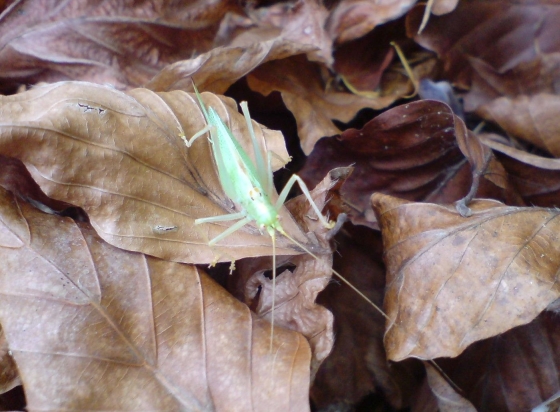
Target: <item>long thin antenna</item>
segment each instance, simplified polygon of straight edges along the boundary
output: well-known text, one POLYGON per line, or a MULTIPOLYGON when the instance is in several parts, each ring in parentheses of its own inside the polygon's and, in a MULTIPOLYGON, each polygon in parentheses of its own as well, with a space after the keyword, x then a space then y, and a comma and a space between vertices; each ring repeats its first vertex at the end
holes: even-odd
POLYGON ((270 342, 270 346, 269 350, 271 354, 273 348, 274 328, 274 319, 275 299, 276 277, 276 251, 275 233, 273 230, 271 234, 272 244, 273 258, 272 267, 273 265, 272 275, 273 279, 272 288, 272 294, 271 323, 270 342))
MULTIPOLYGON (((374 303, 366 296, 347 280, 339 273, 335 269, 331 268, 332 273, 336 275, 340 280, 348 286, 359 295, 367 302, 372 306, 384 317, 391 322, 391 320, 385 312, 374 303)), ((432 359, 426 360, 435 367, 460 394, 462 391, 447 375, 436 362, 432 359)), ((300 243, 291 237, 282 229, 278 229, 279 232, 303 250, 314 258, 318 260, 319 258, 300 243)), ((274 249, 274 241, 273 243, 273 251, 274 249)), ((273 255, 273 262, 275 258, 273 255)), ((273 290, 274 288, 274 282, 273 284, 273 290)), ((274 296, 273 301, 274 303, 274 296)))
MULTIPOLYGON (((374 303, 365 295, 360 291, 339 273, 335 270, 331 268, 332 273, 336 275, 340 280, 348 286, 355 292, 359 295, 367 302, 372 306, 382 315, 388 320, 391 321, 391 320, 385 312, 374 303)), ((319 260, 319 257, 314 254, 299 242, 294 239, 287 234, 283 229, 278 229, 279 232, 286 237, 296 245, 301 248, 315 259, 319 260)))

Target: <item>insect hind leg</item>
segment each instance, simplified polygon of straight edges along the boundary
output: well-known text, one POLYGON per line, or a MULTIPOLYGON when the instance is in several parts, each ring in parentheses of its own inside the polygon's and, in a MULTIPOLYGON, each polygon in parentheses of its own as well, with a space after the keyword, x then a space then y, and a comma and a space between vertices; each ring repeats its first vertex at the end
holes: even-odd
POLYGON ((294 174, 288 181, 281 192, 277 201, 275 207, 277 211, 281 208, 285 201, 291 189, 296 182, 298 183, 303 193, 307 198, 322 224, 326 227, 330 229, 335 225, 335 222, 330 222, 325 219, 318 207, 311 196, 310 192, 305 183, 299 176, 294 174))

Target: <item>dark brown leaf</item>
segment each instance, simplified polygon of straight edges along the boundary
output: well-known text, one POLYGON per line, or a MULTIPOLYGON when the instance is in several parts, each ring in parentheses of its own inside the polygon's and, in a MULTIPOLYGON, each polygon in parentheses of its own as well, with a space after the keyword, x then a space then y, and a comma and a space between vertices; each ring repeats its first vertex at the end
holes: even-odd
POLYGON ((558 92, 560 39, 557 22, 560 15, 560 8, 557 2, 541 2, 523 1, 514 3, 500 0, 489 1, 475 0, 461 1, 453 12, 440 17, 432 16, 426 28, 421 35, 416 35, 424 12, 424 6, 419 6, 412 10, 407 17, 407 34, 425 47, 438 53, 444 62, 446 76, 460 87, 473 89, 465 98, 465 107, 468 112, 493 99, 505 95, 510 96, 543 92, 558 92))
POLYGON ((441 359, 437 361, 454 383, 460 387, 464 396, 480 411, 501 411, 524 412, 530 410, 560 391, 560 383, 558 379, 560 367, 560 324, 558 316, 548 312, 544 312, 528 325, 517 327, 499 336, 475 343, 456 359, 441 359))
POLYGON ((507 192, 509 204, 542 206, 540 207, 560 207, 560 160, 541 157, 513 147, 508 140, 494 134, 480 134, 478 137, 484 144, 493 149, 496 156, 506 171, 509 186, 507 192))
MULTIPOLYGON (((333 282, 319 295, 319 302, 333 312, 335 319, 335 340, 333 350, 321 366, 311 390, 311 396, 315 405, 323 410, 330 406, 339 404, 355 405, 365 396, 372 393, 382 393, 394 409, 401 409, 409 405, 412 389, 417 383, 409 365, 388 363, 383 345, 384 317, 365 302, 357 298, 356 293, 333 277, 333 282)), ((336 238, 338 248, 335 257, 335 269, 377 304, 381 306, 385 287, 385 273, 382 258, 382 247, 380 233, 365 227, 346 225, 336 238)))
MULTIPOLYGON (((334 167, 354 164, 355 170, 341 190, 342 195, 352 209, 350 215, 355 223, 370 224, 376 221, 369 200, 372 192, 380 192, 408 199, 442 203, 457 201, 467 195, 471 186, 471 168, 458 146, 457 136, 466 136, 466 130, 462 121, 455 116, 448 106, 440 102, 424 100, 396 107, 373 119, 361 130, 350 129, 338 136, 323 139, 319 141, 300 174, 311 186, 320 179, 321 174, 334 167)), ((484 170, 487 157, 474 138, 461 137, 462 145, 479 175, 484 170)), ((481 189, 485 194, 497 191, 487 185, 481 189)))
POLYGON ((220 20, 227 12, 239 9, 235 1, 226 0, 215 2, 210 9, 204 2, 170 3, 161 1, 125 3, 117 1, 103 1, 99 3, 77 2, 58 4, 55 8, 51 3, 34 0, 20 0, 15 2, 3 13, 0 22, 0 68, 1 88, 12 87, 14 78, 25 84, 42 81, 83 80, 112 84, 119 88, 142 85, 169 63, 191 57, 194 52, 210 50, 220 20))

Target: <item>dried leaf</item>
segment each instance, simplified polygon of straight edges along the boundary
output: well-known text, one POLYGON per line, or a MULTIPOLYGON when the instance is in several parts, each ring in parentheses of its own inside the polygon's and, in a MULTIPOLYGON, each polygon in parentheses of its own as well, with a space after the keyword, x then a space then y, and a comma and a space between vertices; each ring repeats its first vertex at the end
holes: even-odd
POLYGON ((507 140, 497 135, 484 133, 477 136, 484 144, 493 149, 495 154, 507 172, 508 188, 506 192, 508 195, 507 204, 530 205, 545 207, 554 207, 560 204, 560 160, 541 157, 512 147, 507 140))
POLYGON ((354 40, 365 35, 377 26, 392 20, 394 20, 403 15, 415 4, 416 0, 393 0, 381 2, 373 0, 341 0, 331 13, 328 20, 327 29, 332 39, 337 43, 342 43, 354 40))
POLYGON ((282 39, 273 39, 267 41, 259 42, 245 46, 232 46, 215 48, 208 52, 200 55, 193 59, 180 61, 167 66, 147 83, 146 87, 154 91, 192 90, 193 76, 199 88, 217 93, 223 93, 234 83, 239 79, 262 64, 302 53, 310 53, 316 50, 316 46, 296 43, 282 39), (237 64, 230 64, 233 60, 237 64))
POLYGON ((125 3, 106 1, 100 4, 87 2, 60 4, 55 7, 51 4, 35 0, 20 0, 12 4, 2 15, 0 22, 0 69, 2 81, 0 87, 4 88, 13 87, 13 79, 16 78, 24 84, 35 83, 40 81, 83 80, 112 84, 119 88, 141 85, 168 64, 190 57, 195 51, 199 52, 211 49, 218 22, 227 12, 240 9, 235 1, 221 0, 209 7, 203 2, 186 3, 148 2, 125 3))
POLYGON ((3 394, 21 384, 18 370, 14 361, 3 331, 0 327, 0 394, 3 394))
POLYGON ((391 320, 386 327, 385 344, 389 359, 398 360, 410 357, 425 359, 456 356, 472 343, 504 332, 516 326, 528 323, 560 295, 558 277, 560 261, 557 221, 558 211, 550 209, 509 207, 495 201, 479 200, 471 203, 472 216, 464 219, 450 206, 413 203, 380 194, 374 194, 371 199, 382 230, 387 273, 386 312, 391 320))
MULTIPOLYGON (((356 405, 366 396, 372 393, 381 393, 394 409, 402 409, 409 404, 413 386, 418 384, 408 366, 401 363, 389 364, 383 345, 384 321, 382 315, 365 302, 357 298, 355 292, 335 280, 319 295, 319 302, 333 312, 335 319, 335 340, 333 350, 321 366, 311 389, 311 397, 316 407, 324 411, 330 406, 339 404, 356 405)), ((335 268, 348 280, 373 301, 381 306, 385 287, 385 272, 382 260, 382 246, 380 232, 361 226, 346 225, 336 237, 338 247, 335 256, 335 268)))
MULTIPOLYGON (((454 115, 448 106, 440 102, 424 100, 396 107, 385 112, 366 124, 362 130, 349 129, 340 135, 320 140, 309 157, 300 175, 312 186, 330 168, 354 164, 355 170, 341 190, 343 197, 352 209, 350 215, 354 223, 374 225, 375 220, 369 199, 372 192, 380 192, 399 196, 411 200, 420 200, 441 203, 453 202, 469 194, 471 170, 457 143, 458 138, 474 165, 473 169, 480 175, 485 168, 487 156, 472 138, 467 138, 464 123, 454 115)), ((486 194, 497 191, 487 185, 481 188, 486 194)))
POLYGON ((476 410, 471 403, 456 392, 453 388, 430 363, 424 362, 426 370, 428 383, 438 402, 438 410, 441 412, 476 412, 476 410))
POLYGON ((560 111, 560 96, 542 93, 532 96, 521 95, 515 98, 503 97, 499 98, 479 107, 478 112, 484 118, 498 124, 507 134, 524 140, 533 144, 538 147, 548 151, 556 157, 560 157, 560 127, 557 116, 560 111))
POLYGON ((557 89, 558 80, 560 75, 558 58, 560 50, 559 31, 557 23, 560 9, 556 2, 544 3, 525 1, 514 3, 499 0, 495 1, 468 0, 461 2, 453 12, 440 17, 432 16, 428 25, 421 35, 416 34, 424 12, 424 6, 417 6, 407 16, 407 34, 423 46, 438 53, 444 62, 446 76, 461 88, 473 88, 465 97, 465 110, 474 111, 478 106, 503 95, 532 94, 542 92, 551 92, 550 88, 557 89))
POLYGON ((351 94, 326 90, 321 75, 321 66, 307 61, 302 55, 264 64, 252 72, 247 78, 249 86, 263 95, 267 95, 274 91, 280 91, 285 104, 295 117, 298 125, 298 133, 304 153, 310 153, 318 139, 324 136, 330 136, 340 132, 331 120, 335 119, 344 122, 350 121, 359 110, 367 107, 379 109, 387 106, 396 100, 399 96, 393 95, 372 99, 351 94))
POLYGON ((248 309, 193 266, 168 262, 115 248, 105 243, 85 224, 77 225, 70 219, 42 213, 24 203, 20 204, 2 189, 2 199, 15 210, 5 213, 9 206, 1 207, 6 232, 20 221, 10 217, 19 212, 28 225, 32 236, 18 249, 0 247, 3 264, 0 274, 1 293, 0 318, 10 349, 21 373, 29 409, 190 410, 308 410, 308 397, 310 351, 305 339, 296 333, 277 328, 274 351, 269 353, 269 324, 251 314, 248 309))
POLYGON ((242 21, 243 27, 235 34, 235 27, 221 27, 224 47, 217 47, 192 59, 180 61, 167 66, 145 86, 153 91, 192 90, 192 81, 193 75, 199 88, 222 94, 235 82, 264 63, 302 54, 306 55, 309 60, 320 62, 329 67, 332 63, 332 42, 323 29, 327 12, 321 4, 314 0, 299 0, 294 3, 281 3, 255 9, 249 7, 247 11, 251 18, 242 21))
MULTIPOLYGON (((271 239, 250 226, 212 248, 206 244, 227 227, 222 224, 193 225, 193 219, 230 213, 235 207, 224 194, 216 174, 209 145, 206 139, 200 139, 188 151, 179 135, 192 136, 206 125, 194 97, 180 91, 156 94, 146 89, 137 89, 125 94, 106 87, 91 84, 66 82, 33 89, 28 92, 1 99, 0 154, 15 156, 25 163, 34 178, 49 196, 80 206, 87 212, 96 231, 109 243, 128 250, 138 251, 172 261, 206 263, 217 260, 233 260, 250 256, 271 255, 271 239)), ((206 93, 202 98, 228 120, 232 130, 246 148, 251 144, 245 121, 231 100, 221 99, 206 93)), ((266 141, 267 148, 287 160, 281 134, 256 127, 258 138, 266 141)), ((309 242, 287 212, 282 210, 283 227, 301 242, 309 242)), ((299 254, 288 240, 279 238, 277 254, 299 254)))
POLYGON ((529 324, 515 328, 499 336, 475 343, 456 359, 438 359, 438 363, 453 382, 460 387, 464 396, 480 411, 502 411, 523 412, 528 411, 549 398, 560 390, 560 383, 558 379, 560 367, 560 324, 558 316, 548 312, 544 312, 529 324))
POLYGON ((328 16, 328 12, 322 2, 317 0, 295 0, 297 1, 273 4, 269 7, 249 8, 248 13, 257 28, 244 33, 233 40, 232 45, 259 43, 271 36, 266 33, 272 31, 275 38, 302 45, 313 46, 314 51, 307 53, 309 60, 324 63, 328 68, 332 63, 332 40, 325 30, 325 22, 328 16))

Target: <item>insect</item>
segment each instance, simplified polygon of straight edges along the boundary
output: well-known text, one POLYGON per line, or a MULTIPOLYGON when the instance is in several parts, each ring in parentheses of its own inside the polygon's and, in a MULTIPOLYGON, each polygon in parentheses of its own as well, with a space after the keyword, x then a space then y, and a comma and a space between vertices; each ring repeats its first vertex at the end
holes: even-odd
MULTIPOLYGON (((250 222, 255 222, 260 229, 265 231, 270 235, 272 242, 272 297, 270 347, 272 352, 274 332, 274 298, 276 282, 276 232, 280 233, 315 259, 320 259, 299 242, 292 238, 283 228, 279 218, 279 213, 293 185, 297 182, 322 224, 329 229, 335 225, 325 218, 313 200, 307 187, 301 178, 294 173, 279 195, 276 203, 272 201, 274 191, 271 164, 271 152, 267 152, 267 167, 264 158, 259 149, 246 102, 242 102, 241 106, 248 128, 254 149, 255 162, 253 162, 229 129, 212 107, 206 108, 197 89, 193 84, 199 104, 207 124, 204 128, 189 139, 181 135, 187 146, 191 147, 194 141, 209 132, 209 138, 220 182, 226 195, 239 206, 240 212, 204 218, 196 219, 194 225, 237 220, 234 224, 219 235, 209 241, 209 245, 213 245, 229 236, 250 222)), ((337 272, 332 269, 333 273, 365 299, 386 317, 385 313, 337 272)))

